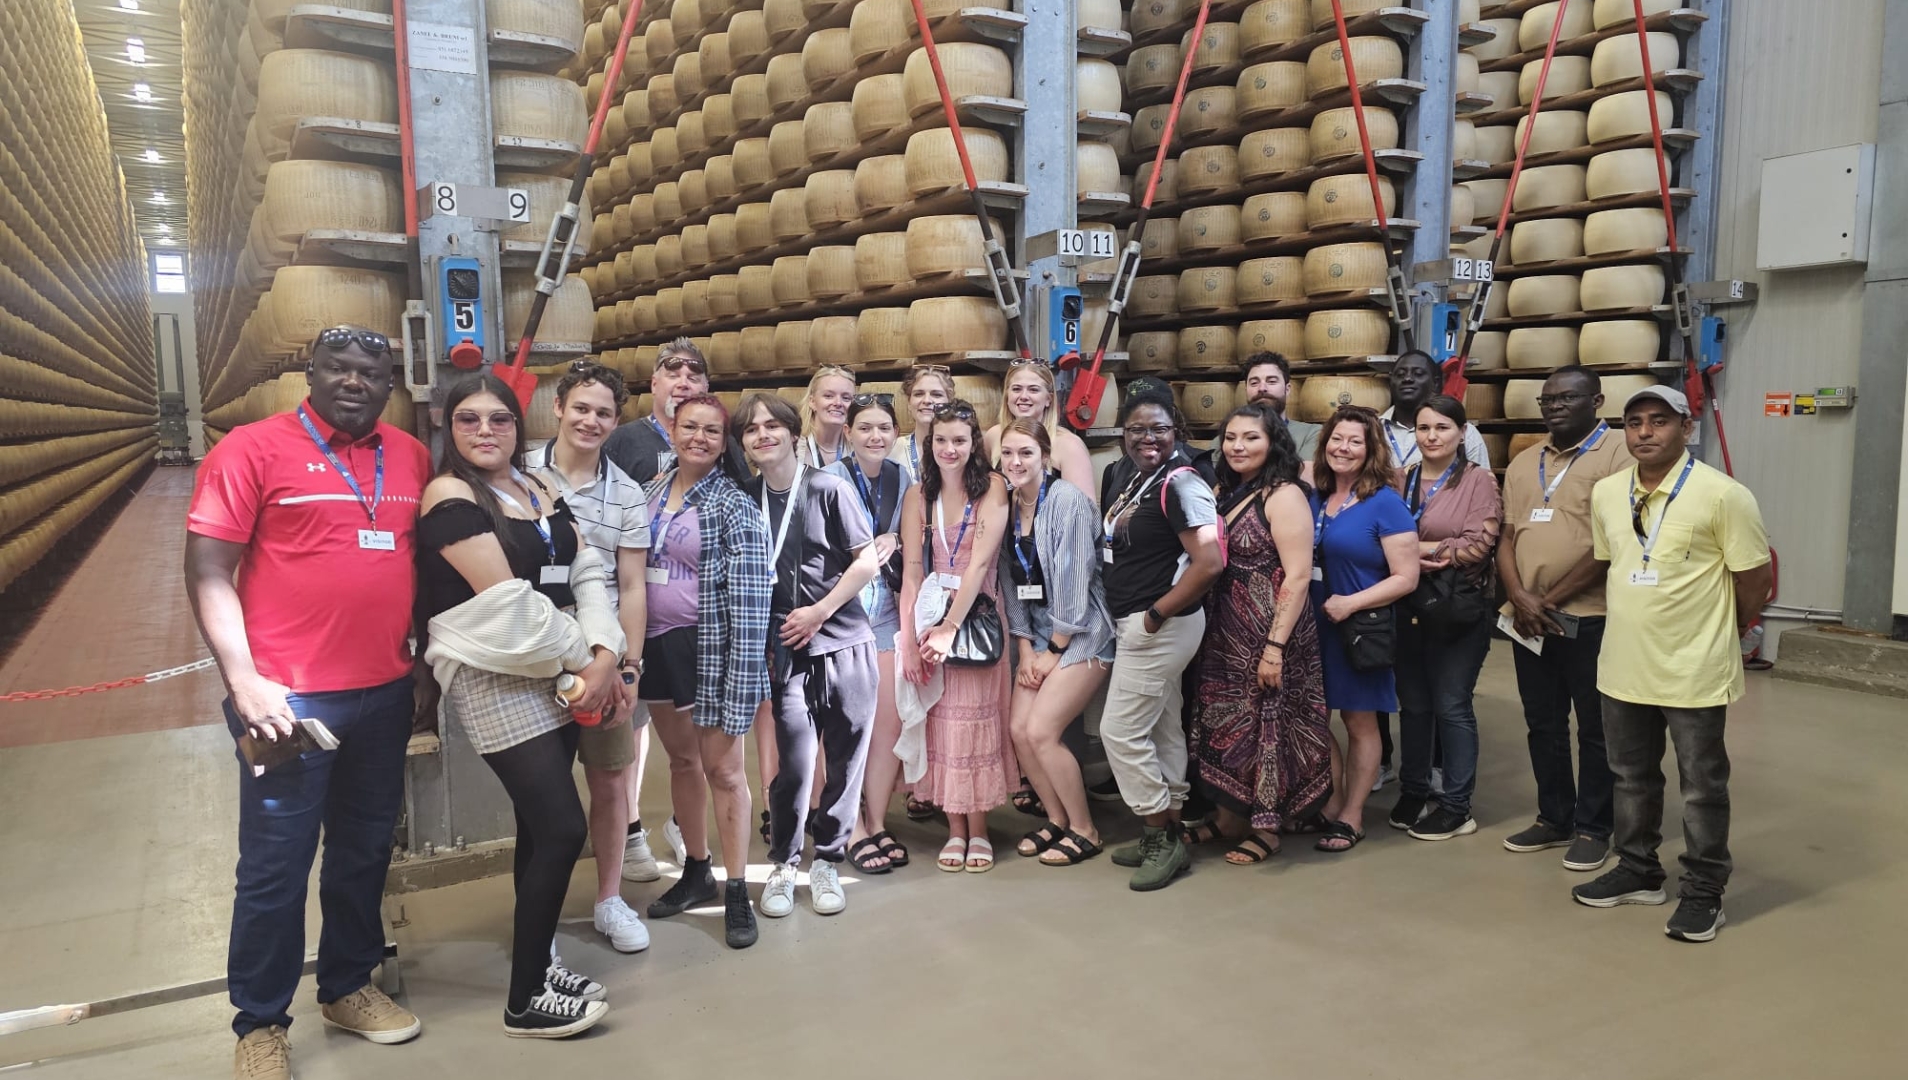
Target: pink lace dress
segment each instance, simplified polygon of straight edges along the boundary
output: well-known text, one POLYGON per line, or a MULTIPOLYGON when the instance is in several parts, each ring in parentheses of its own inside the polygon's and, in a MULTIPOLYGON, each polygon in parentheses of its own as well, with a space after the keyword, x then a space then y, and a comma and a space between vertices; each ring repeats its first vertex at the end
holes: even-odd
MULTIPOLYGON (((915 798, 933 804, 948 813, 983 813, 1006 803, 1020 775, 1009 732, 1009 713, 1012 684, 1010 666, 1006 659, 987 667, 944 665, 945 690, 941 699, 929 710, 925 724, 927 768, 912 790, 915 798)), ((931 526, 926 530, 934 547, 934 569, 967 574, 978 529, 968 531, 951 558, 937 529, 931 526)), ((998 560, 991 560, 983 570, 982 592, 1003 612, 995 570, 998 560)))

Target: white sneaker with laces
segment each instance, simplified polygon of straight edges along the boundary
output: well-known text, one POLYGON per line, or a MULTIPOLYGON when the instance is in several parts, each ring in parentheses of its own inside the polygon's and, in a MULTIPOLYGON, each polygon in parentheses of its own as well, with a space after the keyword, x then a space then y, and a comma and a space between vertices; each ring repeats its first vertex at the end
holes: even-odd
POLYGON ((649 933, 639 917, 619 895, 596 903, 594 910, 594 926, 597 931, 606 935, 615 949, 623 953, 635 953, 648 949, 650 942, 649 933))
POLYGON ((622 873, 622 880, 634 882, 652 882, 661 879, 662 871, 648 843, 648 830, 644 829, 630 835, 626 841, 622 873))
POLYGON ((790 864, 777 864, 771 872, 759 901, 760 912, 766 917, 780 918, 791 914, 794 909, 794 896, 797 874, 797 868, 790 864))
POLYGON ((671 847, 674 854, 676 863, 679 867, 686 865, 688 857, 688 850, 678 823, 673 815, 667 822, 664 828, 664 837, 671 847))
POLYGON ((1395 781, 1397 775, 1394 768, 1389 765, 1382 765, 1370 789, 1374 793, 1379 792, 1384 786, 1395 781))
POLYGON ((553 951, 551 964, 546 970, 546 984, 548 989, 562 995, 590 1002, 606 1002, 607 992, 605 987, 589 978, 569 970, 553 951))
POLYGON ((603 1001, 591 1001, 563 994, 553 988, 533 998, 520 1014, 505 1010, 505 1034, 517 1038, 563 1038, 580 1033, 596 1025, 609 1010, 603 1001))
POLYGON ((811 906, 816 913, 822 915, 831 915, 841 913, 846 907, 845 894, 839 879, 836 863, 818 860, 810 871, 811 906))

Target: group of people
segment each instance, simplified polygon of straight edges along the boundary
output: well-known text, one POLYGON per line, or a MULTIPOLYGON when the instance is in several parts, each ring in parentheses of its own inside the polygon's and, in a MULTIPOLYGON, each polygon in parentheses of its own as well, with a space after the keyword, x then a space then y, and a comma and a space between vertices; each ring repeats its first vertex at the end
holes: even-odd
POLYGON ((234 737, 287 738, 300 717, 323 719, 341 744, 264 773, 241 768, 240 856, 230 958, 239 1077, 288 1075, 288 1008, 302 959, 305 880, 324 829, 318 992, 325 1021, 382 1043, 415 1037, 420 1022, 369 982, 383 949, 378 907, 412 724, 443 721, 491 766, 516 809, 515 910, 504 1028, 513 1037, 564 1037, 595 1025, 607 1010, 605 987, 566 968, 553 950, 557 919, 586 835, 597 852, 595 926, 622 952, 645 949, 649 935, 619 886, 662 876, 636 808, 649 727, 668 757, 672 817, 662 828, 682 873, 647 909, 657 919, 721 900, 730 947, 755 943, 757 918, 790 916, 804 866, 815 913, 846 909, 839 864, 879 876, 913 861, 886 823, 899 794, 911 819, 946 819, 939 870, 983 874, 996 864, 988 813, 1009 803, 1041 821, 1013 850, 1048 867, 1074 867, 1104 852, 1072 731, 1094 719, 1116 796, 1142 821, 1139 841, 1108 852, 1137 892, 1168 887, 1210 843, 1233 865, 1263 863, 1294 835, 1341 854, 1365 839, 1365 800, 1391 776, 1390 715, 1399 716, 1394 826, 1428 842, 1470 835, 1479 739, 1471 697, 1496 627, 1512 638, 1539 797, 1535 823, 1503 841, 1512 852, 1565 847, 1567 868, 1609 871, 1572 891, 1582 904, 1665 903, 1660 843, 1665 732, 1676 742, 1685 800, 1685 870, 1672 938, 1714 938, 1730 867, 1724 710, 1744 689, 1736 642, 1767 596, 1769 554, 1753 496, 1686 450, 1694 425, 1684 396, 1667 386, 1638 392, 1612 431, 1594 370, 1559 370, 1539 398, 1549 437, 1513 459, 1500 490, 1479 435, 1422 352, 1398 358, 1386 412, 1345 405, 1319 426, 1284 417, 1291 368, 1275 353, 1247 358, 1247 394, 1209 449, 1193 446, 1166 384, 1134 379, 1118 405, 1121 454, 1096 477, 1084 442, 1061 426, 1053 369, 1027 360, 1009 369, 997 418, 957 398, 947 368, 917 365, 894 396, 859 392, 849 368, 821 368, 797 408, 772 393, 747 394, 732 412, 708 390, 707 362, 686 338, 659 350, 649 416, 618 424, 629 391, 614 370, 581 360, 556 385, 557 437, 532 450, 517 397, 492 375, 470 375, 448 389, 437 467, 417 440, 376 420, 393 386, 389 342, 359 327, 336 327, 312 343, 309 399, 294 412, 234 430, 202 463, 188 524, 187 578, 196 612, 227 683, 226 719, 234 737), (757 901, 746 890, 747 851, 758 827, 773 867, 757 901), (766 805, 758 824, 743 755, 753 732, 766 805), (585 811, 571 773, 580 755, 591 802, 585 811))

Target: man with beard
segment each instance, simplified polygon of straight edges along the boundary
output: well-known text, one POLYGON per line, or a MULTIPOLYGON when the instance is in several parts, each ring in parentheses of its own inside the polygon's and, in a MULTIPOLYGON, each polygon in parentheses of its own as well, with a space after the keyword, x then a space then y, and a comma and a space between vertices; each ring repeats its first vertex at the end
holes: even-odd
MULTIPOLYGON (((678 403, 709 391, 708 364, 698 347, 687 337, 680 337, 661 347, 651 381, 652 413, 638 422, 620 425, 603 445, 603 453, 637 483, 645 486, 676 463, 669 436, 678 403)), ((740 449, 732 444, 729 448, 729 474, 738 480, 749 475, 740 449)))
MULTIPOLYGON (((1244 363, 1242 385, 1249 403, 1269 404, 1276 410, 1294 441, 1300 461, 1309 461, 1314 455, 1321 425, 1291 419, 1286 413, 1290 388, 1290 362, 1283 355, 1273 352, 1260 352, 1248 356, 1244 363)), ((1214 439, 1212 450, 1218 451, 1222 435, 1214 439)))

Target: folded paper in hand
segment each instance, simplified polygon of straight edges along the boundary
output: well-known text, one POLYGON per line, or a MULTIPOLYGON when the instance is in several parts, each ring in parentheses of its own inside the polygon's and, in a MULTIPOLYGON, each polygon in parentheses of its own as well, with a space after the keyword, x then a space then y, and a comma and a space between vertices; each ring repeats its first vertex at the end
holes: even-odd
POLYGON ((312 718, 295 720, 291 735, 283 735, 275 742, 256 738, 249 730, 238 741, 240 751, 256 777, 306 753, 338 749, 339 741, 320 719, 312 718))

